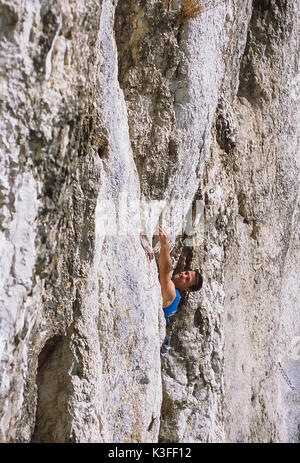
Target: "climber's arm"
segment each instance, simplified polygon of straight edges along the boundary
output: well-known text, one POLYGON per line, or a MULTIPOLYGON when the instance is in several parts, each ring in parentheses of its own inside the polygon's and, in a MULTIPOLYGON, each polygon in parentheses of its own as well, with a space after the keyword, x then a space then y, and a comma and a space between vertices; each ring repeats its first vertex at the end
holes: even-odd
POLYGON ((172 262, 170 254, 170 250, 169 239, 167 233, 163 228, 162 226, 159 226, 158 231, 159 229, 159 239, 161 246, 160 253, 158 261, 158 263, 160 274, 171 274, 172 270, 172 262))
POLYGON ((176 293, 175 286, 171 278, 172 270, 172 262, 170 254, 170 248, 168 236, 165 230, 159 225, 159 239, 161 244, 161 248, 159 257, 158 261, 159 273, 159 278, 161 286, 161 290, 163 299, 163 307, 166 307, 172 303, 176 297, 176 293))

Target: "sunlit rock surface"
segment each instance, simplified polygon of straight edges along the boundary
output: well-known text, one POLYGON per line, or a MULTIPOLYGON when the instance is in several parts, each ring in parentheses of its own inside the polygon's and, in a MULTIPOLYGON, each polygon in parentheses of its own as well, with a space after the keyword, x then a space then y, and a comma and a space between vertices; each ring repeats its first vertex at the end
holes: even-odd
POLYGON ((300 297, 298 277, 300 271, 299 146, 299 3, 286 0, 208 1, 199 16, 181 24, 181 0, 90 0, 86 1, 0 0, 0 257, 0 377, 0 441, 7 442, 299 442, 300 415, 300 297), (160 218, 169 226, 174 270, 200 267, 205 280, 201 291, 190 295, 166 329, 171 339, 171 351, 162 358, 159 351, 166 332, 156 261, 158 254, 156 228, 160 218), (185 227, 192 210, 198 211, 197 240, 185 227), (155 258, 150 260, 140 242, 141 230, 155 249, 155 258))

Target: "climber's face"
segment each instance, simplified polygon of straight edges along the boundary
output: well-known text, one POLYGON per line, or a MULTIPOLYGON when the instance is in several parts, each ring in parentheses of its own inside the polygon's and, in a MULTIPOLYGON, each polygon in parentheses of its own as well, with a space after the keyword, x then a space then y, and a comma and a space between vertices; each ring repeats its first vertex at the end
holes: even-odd
POLYGON ((196 285, 197 281, 197 276, 195 271, 193 270, 189 270, 187 271, 181 272, 173 276, 172 280, 175 285, 175 287, 181 291, 185 291, 190 292, 191 290, 190 288, 195 285, 196 285))

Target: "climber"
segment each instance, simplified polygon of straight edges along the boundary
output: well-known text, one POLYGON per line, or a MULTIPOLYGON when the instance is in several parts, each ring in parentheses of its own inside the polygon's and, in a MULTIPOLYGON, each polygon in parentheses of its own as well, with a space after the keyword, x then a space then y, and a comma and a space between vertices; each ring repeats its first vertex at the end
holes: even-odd
MULTIPOLYGON (((171 319, 169 317, 176 313, 180 299, 183 293, 187 293, 197 291, 201 289, 203 283, 203 279, 199 269, 189 270, 176 274, 172 277, 171 275, 172 271, 172 261, 170 255, 169 237, 165 229, 160 225, 158 229, 159 233, 159 239, 161 246, 158 262, 159 272, 159 277, 163 302, 163 308, 167 325, 171 319)), ((165 346, 169 347, 169 339, 167 335, 164 341, 165 346)))

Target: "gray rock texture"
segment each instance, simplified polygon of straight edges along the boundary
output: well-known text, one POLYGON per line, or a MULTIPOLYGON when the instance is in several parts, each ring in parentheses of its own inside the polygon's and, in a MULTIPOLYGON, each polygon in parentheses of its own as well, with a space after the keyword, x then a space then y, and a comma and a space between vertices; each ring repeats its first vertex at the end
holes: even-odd
POLYGON ((287 0, 206 0, 196 18, 182 19, 187 0, 0 0, 0 426, 0 442, 299 442, 300 416, 300 234, 300 154, 299 2, 287 0), (177 313, 166 328, 156 262, 159 251, 155 229, 161 219, 169 229, 174 272, 200 266, 204 277, 203 289, 184 298, 177 313), (154 248, 155 259, 149 259, 140 241, 141 230, 154 248), (172 344, 169 353, 162 358, 159 351, 167 330, 172 344), (191 234, 188 228, 192 216, 194 221, 191 234))

